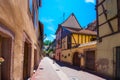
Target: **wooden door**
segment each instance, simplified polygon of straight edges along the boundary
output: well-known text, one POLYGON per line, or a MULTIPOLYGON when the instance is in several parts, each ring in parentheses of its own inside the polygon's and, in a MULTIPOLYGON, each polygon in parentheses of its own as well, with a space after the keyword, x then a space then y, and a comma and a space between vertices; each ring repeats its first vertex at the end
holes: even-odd
POLYGON ((116 79, 114 80, 120 80, 120 47, 117 47, 116 50, 116 78, 115 76, 116 79))
POLYGON ((34 70, 36 70, 38 66, 37 63, 37 51, 38 50, 34 49, 34 70))
POLYGON ((80 66, 80 61, 81 63, 79 56, 78 58, 79 53, 77 52, 75 52, 73 56, 73 65, 78 66, 80 66))
POLYGON ((95 51, 86 51, 86 68, 90 70, 95 70, 95 51))
POLYGON ((0 65, 1 67, 1 72, 0 70, 1 74, 1 80, 10 80, 11 75, 10 77, 11 69, 11 51, 12 39, 10 38, 1 37, 1 41, 0 39, 1 45, 1 57, 4 58, 5 61, 0 65))
POLYGON ((24 50, 24 57, 23 70, 23 80, 27 80, 30 76, 31 64, 31 50, 30 52, 31 49, 28 43, 26 42, 25 41, 24 50))
POLYGON ((10 75, 11 71, 11 50, 12 40, 13 39, 9 38, 2 37, 2 44, 1 48, 2 46, 1 50, 1 54, 2 58, 4 58, 5 61, 1 64, 1 80, 10 80, 11 75, 10 77, 11 73, 10 75))

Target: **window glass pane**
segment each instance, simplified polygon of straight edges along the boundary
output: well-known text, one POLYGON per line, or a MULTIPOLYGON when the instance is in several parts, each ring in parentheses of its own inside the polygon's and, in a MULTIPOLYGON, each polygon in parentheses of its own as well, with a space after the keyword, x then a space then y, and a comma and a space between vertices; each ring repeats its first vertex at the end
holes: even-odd
POLYGON ((34 10, 34 25, 36 28, 36 12, 34 10))
POLYGON ((35 10, 34 11, 34 26, 36 29, 38 25, 37 24, 37 14, 35 10))
POLYGON ((32 0, 29 0, 29 7, 31 14, 32 12, 32 7, 33 9, 32 0))

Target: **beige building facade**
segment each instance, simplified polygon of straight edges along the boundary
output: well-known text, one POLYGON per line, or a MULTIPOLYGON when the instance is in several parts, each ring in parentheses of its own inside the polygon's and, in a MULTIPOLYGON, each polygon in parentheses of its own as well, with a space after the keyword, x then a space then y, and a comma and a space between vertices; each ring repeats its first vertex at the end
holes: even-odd
POLYGON ((31 76, 32 76, 33 72, 33 71, 35 68, 35 66, 39 66, 38 65, 40 58, 39 52, 41 51, 40 45, 41 45, 38 40, 39 35, 40 37, 40 33, 41 32, 37 31, 41 29, 39 24, 38 23, 38 8, 40 5, 40 1, 38 0, 32 0, 32 5, 30 3, 31 0, 1 0, 0 3, 0 58, 1 56, 4 60, 4 61, 0 66, 0 80, 25 80, 31 76), (31 6, 32 6, 32 10, 31 12, 30 7, 31 6))
POLYGON ((98 37, 97 52, 96 59, 97 59, 96 63, 97 69, 98 72, 111 77, 116 80, 120 80, 120 39, 119 41, 120 37, 120 17, 119 19, 120 13, 119 14, 120 5, 120 1, 118 0, 97 0, 96 11, 97 9, 97 24, 98 28, 97 26, 98 37))

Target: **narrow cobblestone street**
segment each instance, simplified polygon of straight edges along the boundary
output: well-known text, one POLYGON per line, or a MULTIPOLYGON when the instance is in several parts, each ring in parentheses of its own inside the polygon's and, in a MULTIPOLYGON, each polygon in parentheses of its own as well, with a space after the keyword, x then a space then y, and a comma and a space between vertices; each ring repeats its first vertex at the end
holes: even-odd
POLYGON ((120 0, 63 0, 0 0, 0 80, 120 80, 120 0))
POLYGON ((36 72, 33 76, 31 80, 68 80, 68 76, 67 78, 66 74, 63 73, 61 69, 60 71, 60 67, 59 69, 55 63, 53 65, 53 61, 47 57, 46 57, 42 59, 40 63, 39 67, 36 72))
POLYGON ((95 75, 89 73, 81 70, 76 70, 65 66, 61 66, 56 63, 53 63, 53 60, 47 57, 44 57, 41 61, 39 67, 33 76, 32 76, 31 80, 107 80, 105 79, 104 79, 95 75))

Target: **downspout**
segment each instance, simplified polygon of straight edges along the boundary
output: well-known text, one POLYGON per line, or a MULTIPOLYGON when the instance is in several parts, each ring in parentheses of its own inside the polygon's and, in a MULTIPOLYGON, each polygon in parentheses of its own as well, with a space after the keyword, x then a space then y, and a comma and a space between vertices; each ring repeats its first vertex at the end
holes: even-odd
POLYGON ((96 22, 97 34, 97 41, 99 41, 99 27, 98 14, 98 0, 96 0, 96 20, 97 18, 96 22))

